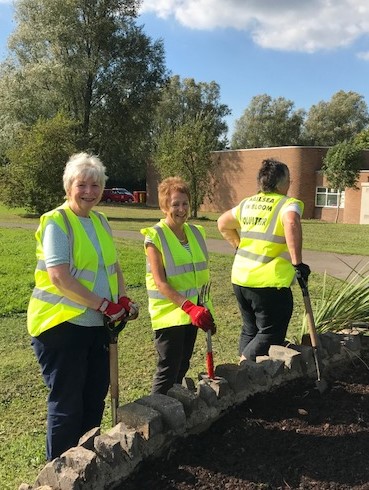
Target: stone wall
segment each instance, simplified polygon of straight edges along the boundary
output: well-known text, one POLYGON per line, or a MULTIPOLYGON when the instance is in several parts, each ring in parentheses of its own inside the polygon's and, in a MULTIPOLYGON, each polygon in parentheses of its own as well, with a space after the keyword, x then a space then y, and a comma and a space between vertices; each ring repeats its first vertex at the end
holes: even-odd
MULTIPOLYGON (((95 428, 82 437, 78 446, 70 449, 49 463, 42 469, 33 485, 23 483, 18 490, 92 490, 113 489, 131 475, 139 465, 149 458, 158 457, 177 439, 186 437, 190 434, 202 432, 234 406, 242 403, 256 393, 267 392, 274 387, 287 383, 293 379, 305 377, 316 379, 316 368, 311 346, 270 346, 269 355, 257 358, 257 362, 245 361, 240 365, 232 364, 217 365, 215 380, 211 380, 204 374, 200 374, 197 386, 192 379, 187 378, 182 385, 176 385, 165 395, 149 395, 118 408, 117 414, 118 424, 102 435, 99 428, 95 428)), ((356 333, 327 333, 319 337, 321 346, 320 350, 323 366, 323 375, 336 365, 348 361, 351 355, 359 356, 362 349, 368 349, 369 337, 356 333)))

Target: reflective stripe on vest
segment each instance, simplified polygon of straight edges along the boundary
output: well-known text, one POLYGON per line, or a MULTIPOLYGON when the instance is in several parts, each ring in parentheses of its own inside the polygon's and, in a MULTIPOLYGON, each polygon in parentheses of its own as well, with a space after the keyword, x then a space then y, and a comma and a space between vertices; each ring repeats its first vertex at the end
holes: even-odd
POLYGON ((77 308, 83 311, 85 310, 85 306, 84 306, 73 301, 65 297, 66 296, 62 297, 56 295, 52 293, 47 292, 35 287, 33 291, 32 297, 36 298, 51 304, 61 304, 71 306, 75 308, 77 308))
MULTIPOLYGON (((160 220, 158 224, 147 229, 142 229, 141 233, 149 238, 149 242, 155 246, 162 258, 165 273, 168 284, 185 298, 197 304, 200 292, 203 285, 209 282, 208 254, 202 228, 185 223, 184 228, 188 241, 188 247, 181 245, 173 232, 164 221, 160 220)), ((149 302, 149 310, 152 328, 155 330, 182 325, 187 325, 191 323, 191 318, 177 305, 159 291, 149 266, 146 275, 146 286, 149 302)), ((213 314, 213 309, 211 297, 206 305, 213 314)), ((147 263, 148 258, 146 250, 147 263)))
POLYGON ((240 235, 240 243, 234 259, 232 270, 232 283, 242 286, 259 288, 266 287, 290 287, 294 277, 295 273, 291 263, 291 259, 284 234, 284 229, 281 214, 289 203, 298 203, 300 209, 303 210, 303 203, 293 198, 272 193, 260 194, 241 201, 237 211, 237 218, 241 226, 240 235), (255 202, 260 200, 274 203, 265 207, 255 202))
MULTIPOLYGON (((270 222, 266 230, 263 232, 241 231, 240 237, 243 238, 243 237, 253 239, 259 239, 277 243, 286 243, 285 237, 283 236, 274 235, 273 232, 277 222, 279 212, 285 203, 289 198, 284 196, 279 202, 274 209, 274 213, 270 222)), ((247 201, 244 201, 240 209, 240 217, 242 214, 243 208, 247 201)))
MULTIPOLYGON (((60 208, 58 210, 63 218, 64 223, 66 227, 69 239, 70 249, 69 253, 70 259, 70 272, 73 277, 78 280, 83 280, 94 283, 96 276, 95 271, 78 269, 74 265, 74 260, 73 253, 75 237, 74 231, 64 209, 60 208)), ((31 296, 44 301, 53 304, 61 303, 84 310, 86 308, 66 298, 64 300, 60 301, 60 296, 35 288, 31 296)), ((105 230, 112 236, 111 230, 107 222, 100 214, 93 211, 100 221, 105 230)), ((38 260, 36 267, 36 270, 47 271, 47 267, 44 260, 38 260)), ((117 272, 117 264, 115 263, 106 268, 109 276, 117 272)))
MULTIPOLYGON (((241 231, 240 235, 241 239, 246 238, 254 240, 262 240, 274 243, 285 244, 286 240, 284 236, 281 236, 273 234, 277 221, 279 213, 285 203, 289 198, 284 196, 278 203, 275 207, 272 218, 268 226, 264 232, 241 231)), ((263 263, 269 263, 276 258, 263 255, 256 254, 245 250, 241 248, 238 248, 237 255, 247 258, 251 260, 263 263)), ((289 260, 290 256, 287 252, 280 254, 280 256, 289 260)), ((246 199, 240 208, 240 216, 242 216, 243 208, 247 201, 246 199)))
MULTIPOLYGON (((36 255, 38 259, 35 272, 35 286, 29 304, 27 314, 27 325, 29 333, 33 336, 37 336, 48 329, 84 313, 87 307, 67 298, 63 294, 51 281, 47 269, 42 243, 42 238, 48 219, 54 220, 68 237, 70 252, 68 268, 72 276, 89 290, 93 291, 99 265, 97 253, 93 243, 89 240, 83 226, 65 204, 61 207, 46 213, 40 218, 40 224, 36 233, 37 245, 36 255)), ((90 217, 101 247, 101 252, 103 257, 111 294, 113 301, 117 301, 118 295, 118 284, 117 275, 118 267, 116 251, 113 241, 112 233, 108 223, 104 216, 100 213, 92 211, 90 217)))
MULTIPOLYGON (((167 278, 176 276, 185 273, 203 271, 208 269, 208 253, 205 241, 200 231, 194 226, 189 224, 190 229, 195 236, 198 243, 206 259, 205 261, 196 263, 189 263, 180 265, 176 265, 166 237, 161 227, 157 225, 153 227, 157 232, 160 238, 165 259, 165 270, 167 278)), ((198 295, 198 292, 197 288, 189 288, 191 289, 179 291, 179 293, 188 298, 198 295)), ((166 297, 156 290, 148 290, 147 293, 149 298, 160 299, 165 299, 166 297)), ((147 259, 147 266, 146 268, 147 272, 151 272, 150 264, 147 259)))
MULTIPOLYGON (((149 298, 156 299, 166 299, 166 296, 162 295, 158 290, 147 290, 148 296, 149 298)), ((197 287, 183 291, 178 291, 179 293, 188 298, 191 297, 196 296, 198 293, 197 287)))
MULTIPOLYGON (((244 257, 257 262, 264 263, 268 263, 275 259, 277 257, 271 257, 263 255, 259 255, 251 252, 249 252, 243 249, 238 249, 237 251, 237 255, 244 257)), ((280 257, 287 259, 285 260, 290 260, 290 255, 287 251, 282 253, 277 256, 280 257)))

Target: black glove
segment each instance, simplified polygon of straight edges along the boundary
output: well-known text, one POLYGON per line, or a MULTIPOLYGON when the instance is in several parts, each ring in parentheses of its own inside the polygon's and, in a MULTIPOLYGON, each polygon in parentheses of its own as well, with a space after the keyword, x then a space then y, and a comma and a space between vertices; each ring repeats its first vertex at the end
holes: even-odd
POLYGON ((305 282, 306 284, 308 280, 308 278, 311 272, 310 268, 307 264, 301 263, 294 265, 294 267, 296 272, 297 278, 301 277, 305 282))

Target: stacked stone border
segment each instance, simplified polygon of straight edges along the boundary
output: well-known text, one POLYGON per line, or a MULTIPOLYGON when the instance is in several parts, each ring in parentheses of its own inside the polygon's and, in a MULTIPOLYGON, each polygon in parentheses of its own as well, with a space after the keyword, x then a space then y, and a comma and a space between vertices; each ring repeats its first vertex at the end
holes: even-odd
MULTIPOLYGON (((206 375, 200 373, 197 385, 188 377, 182 385, 176 385, 165 395, 151 395, 143 397, 118 408, 117 413, 118 424, 102 435, 99 428, 93 429, 84 435, 77 445, 49 463, 42 469, 33 485, 22 483, 18 490, 91 490, 114 489, 135 472, 139 465, 146 460, 159 457, 176 441, 191 434, 203 432, 230 409, 240 404, 257 393, 267 392, 275 387, 285 384, 298 378, 316 378, 316 369, 311 346, 290 345, 284 346, 271 346, 268 356, 258 357, 256 362, 244 361, 241 365, 231 364, 217 365, 215 372, 215 380, 208 379, 206 375)), ((357 330, 349 333, 326 333, 319 336, 321 346, 320 350, 323 364, 323 377, 337 366, 349 361, 354 357, 358 358, 363 350, 369 350, 369 337, 357 330)))

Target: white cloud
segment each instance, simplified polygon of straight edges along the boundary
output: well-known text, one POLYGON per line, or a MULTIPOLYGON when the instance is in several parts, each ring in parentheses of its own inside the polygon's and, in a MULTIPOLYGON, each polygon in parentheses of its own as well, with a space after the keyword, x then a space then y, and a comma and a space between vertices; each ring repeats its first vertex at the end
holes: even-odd
POLYGON ((369 61, 369 51, 365 51, 367 52, 361 52, 357 53, 357 57, 360 59, 367 61, 369 61))
POLYGON ((369 0, 189 0, 144 0, 141 12, 152 12, 162 18, 174 17, 177 21, 188 28, 202 30, 212 30, 218 28, 232 28, 249 32, 255 43, 265 48, 306 52, 315 52, 319 50, 332 49, 348 45, 361 36, 369 34, 369 0))

